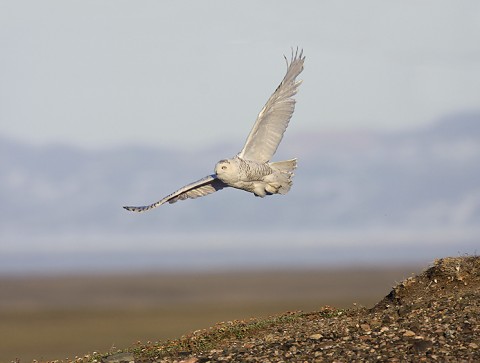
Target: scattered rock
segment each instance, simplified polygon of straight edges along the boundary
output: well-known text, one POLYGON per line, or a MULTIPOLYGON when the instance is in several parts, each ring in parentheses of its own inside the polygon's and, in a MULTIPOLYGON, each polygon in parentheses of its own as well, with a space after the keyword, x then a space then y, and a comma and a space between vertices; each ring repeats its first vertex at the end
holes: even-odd
POLYGON ((195 363, 199 362, 198 358, 194 357, 190 357, 192 358, 189 358, 185 360, 180 361, 179 363, 195 363))
POLYGON ((369 324, 361 324, 360 327, 363 331, 371 331, 371 328, 369 324))
POLYGON ((105 363, 133 363, 135 362, 134 355, 130 353, 118 353, 108 356, 109 357, 103 359, 102 362, 105 363))
POLYGON ((412 337, 416 336, 415 332, 414 332, 410 330, 406 330, 403 334, 404 337, 412 337))
MULTIPOLYGON (((191 348, 190 355, 182 358, 166 348, 163 355, 159 353, 158 346, 152 347, 153 355, 159 356, 151 363, 251 362, 373 362, 480 362, 480 257, 442 258, 426 271, 397 285, 389 294, 372 309, 358 308, 341 312, 328 306, 316 313, 289 313, 276 317, 278 322, 272 325, 252 323, 252 330, 248 331, 248 322, 237 322, 242 334, 223 335, 216 341, 215 328, 173 342, 182 347, 194 347, 202 336, 211 347, 204 350, 191 348)), ((108 357, 103 363, 130 363, 132 355, 118 356, 108 357)), ((148 347, 144 347, 145 355, 149 352, 148 347)))
POLYGON ((414 342, 412 346, 413 350, 418 353, 423 353, 432 348, 433 344, 431 341, 427 340, 418 340, 414 342))

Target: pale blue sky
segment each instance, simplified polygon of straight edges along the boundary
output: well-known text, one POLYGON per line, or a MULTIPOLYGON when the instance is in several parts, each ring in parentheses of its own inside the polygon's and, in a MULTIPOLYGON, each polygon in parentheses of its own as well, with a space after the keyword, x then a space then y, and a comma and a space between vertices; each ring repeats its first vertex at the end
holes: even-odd
POLYGON ((361 128, 401 129, 429 123, 446 114, 480 109, 480 1, 241 1, 16 1, 0 1, 0 134, 35 143, 62 142, 88 147, 108 146, 126 143, 166 146, 197 147, 224 140, 239 142, 238 149, 246 137, 258 113, 283 76, 285 69, 283 54, 289 55, 291 45, 303 47, 306 60, 297 107, 289 132, 305 132, 311 130, 361 128))

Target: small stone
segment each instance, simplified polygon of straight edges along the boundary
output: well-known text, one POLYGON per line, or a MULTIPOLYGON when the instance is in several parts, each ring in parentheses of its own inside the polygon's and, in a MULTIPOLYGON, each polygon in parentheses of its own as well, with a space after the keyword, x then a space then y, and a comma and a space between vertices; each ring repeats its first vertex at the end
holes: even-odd
POLYGON ((333 343, 331 342, 321 342, 323 343, 319 343, 317 347, 320 349, 328 349, 333 347, 333 343))
POLYGON ((419 353, 422 353, 432 348, 433 345, 431 341, 427 340, 417 340, 412 346, 415 351, 419 353))
POLYGON ((362 330, 367 331, 371 331, 371 328, 369 324, 361 324, 360 327, 362 330))
POLYGON ((416 335, 413 331, 409 330, 406 330, 403 335, 405 337, 412 337, 416 335))
POLYGON ((479 347, 478 344, 477 344, 473 342, 471 343, 469 343, 468 346, 469 347, 473 349, 477 349, 479 347))
POLYGON ((447 338, 454 339, 455 337, 455 331, 451 330, 446 330, 444 334, 445 337, 447 338))
POLYGON ((197 363, 199 361, 196 357, 193 357, 189 358, 185 360, 180 361, 180 363, 197 363))
POLYGON ((319 340, 324 337, 322 336, 324 335, 319 334, 313 334, 309 336, 309 339, 315 340, 319 340))
POLYGON ((133 354, 129 353, 118 353, 109 356, 103 359, 102 358, 102 362, 107 363, 132 363, 134 362, 134 358, 133 354))

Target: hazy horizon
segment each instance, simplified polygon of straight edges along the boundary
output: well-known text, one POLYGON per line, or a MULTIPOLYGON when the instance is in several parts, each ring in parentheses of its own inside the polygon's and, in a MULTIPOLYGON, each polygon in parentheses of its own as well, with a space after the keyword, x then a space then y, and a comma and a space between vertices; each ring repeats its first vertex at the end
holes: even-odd
POLYGON ((278 158, 298 156, 299 164, 292 190, 285 196, 272 196, 261 200, 238 190, 225 190, 200 199, 183 201, 143 214, 131 214, 120 207, 125 204, 150 202, 209 172, 217 160, 236 149, 231 145, 222 143, 198 150, 194 155, 190 151, 137 145, 93 150, 79 149, 69 144, 35 147, 13 140, 4 139, 1 147, 4 172, 0 177, 0 197, 3 201, 0 211, 0 273, 13 273, 71 271, 201 270, 231 268, 285 268, 422 263, 447 255, 476 254, 479 237, 480 198, 478 166, 480 155, 480 112, 445 117, 426 127, 418 127, 405 132, 352 132, 289 134, 279 150, 278 158))

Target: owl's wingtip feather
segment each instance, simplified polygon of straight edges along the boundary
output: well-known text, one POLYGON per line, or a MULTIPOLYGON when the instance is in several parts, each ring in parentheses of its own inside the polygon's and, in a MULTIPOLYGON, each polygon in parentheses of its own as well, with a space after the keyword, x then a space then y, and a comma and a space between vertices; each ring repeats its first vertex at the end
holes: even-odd
POLYGON ((141 210, 136 207, 127 206, 123 206, 123 208, 129 211, 134 212, 138 212, 143 211, 141 210))

